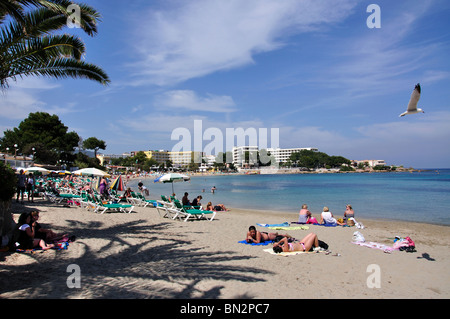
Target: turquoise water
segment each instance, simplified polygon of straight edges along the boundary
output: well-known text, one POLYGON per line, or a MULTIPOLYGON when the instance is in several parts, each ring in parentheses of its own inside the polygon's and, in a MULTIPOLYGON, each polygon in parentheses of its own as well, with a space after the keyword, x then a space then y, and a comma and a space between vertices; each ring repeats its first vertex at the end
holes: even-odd
MULTIPOLYGON (((203 195, 202 205, 210 201, 214 203, 222 203, 226 206, 297 213, 303 203, 308 204, 310 210, 314 216, 318 217, 324 206, 328 206, 333 214, 338 217, 342 217, 346 204, 351 204, 355 211, 355 217, 378 219, 385 219, 411 221, 423 221, 434 224, 450 225, 450 169, 435 169, 418 172, 386 173, 312 174, 270 175, 201 176, 194 177, 188 182, 174 183, 173 188, 180 199, 184 192, 188 192, 191 200, 198 195, 203 195), (216 186, 217 190, 214 195, 210 192, 211 186, 216 186)), ((169 195, 173 189, 171 184, 154 183, 148 179, 142 181, 150 191, 150 198, 159 198, 161 194, 169 195)), ((128 185, 136 189, 137 181, 133 181, 128 185)))

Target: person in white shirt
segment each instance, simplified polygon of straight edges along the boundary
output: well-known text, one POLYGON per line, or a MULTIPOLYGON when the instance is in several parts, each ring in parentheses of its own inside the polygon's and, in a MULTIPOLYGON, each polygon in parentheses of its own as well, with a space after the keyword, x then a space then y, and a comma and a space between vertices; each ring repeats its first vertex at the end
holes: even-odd
POLYGON ((323 209, 323 211, 321 214, 321 224, 332 225, 340 225, 342 226, 346 224, 342 223, 341 223, 336 220, 333 216, 333 215, 329 210, 329 208, 325 206, 323 209))

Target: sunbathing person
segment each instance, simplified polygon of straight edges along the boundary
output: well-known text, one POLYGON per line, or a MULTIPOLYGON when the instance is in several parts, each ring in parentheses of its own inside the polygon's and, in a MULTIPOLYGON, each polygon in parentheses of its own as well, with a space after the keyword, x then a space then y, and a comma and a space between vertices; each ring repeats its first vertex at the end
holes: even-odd
POLYGON ((303 239, 298 242, 288 242, 288 238, 285 237, 278 242, 274 243, 273 250, 275 253, 288 252, 297 251, 306 252, 311 250, 312 247, 314 251, 324 250, 319 247, 319 241, 317 235, 313 233, 309 233, 311 234, 306 235, 303 239))
POLYGON ((52 231, 53 230, 43 228, 38 222, 39 216, 39 212, 37 211, 31 211, 32 221, 34 225, 34 238, 38 239, 42 239, 47 242, 51 242, 56 241, 68 236, 67 234, 63 234, 63 233, 59 234, 52 231))
POLYGON ((335 219, 333 215, 329 210, 329 208, 325 206, 323 209, 323 211, 321 214, 321 222, 319 223, 323 224, 333 226, 339 225, 342 226, 346 224, 335 219))
POLYGON ((302 208, 299 213, 299 217, 298 222, 300 224, 306 224, 309 220, 311 217, 311 213, 308 209, 308 208, 307 204, 303 204, 302 207, 302 208))
MULTIPOLYGON (((255 226, 250 226, 248 231, 247 234, 246 241, 249 243, 259 243, 267 241, 274 241, 277 236, 281 236, 277 233, 270 233, 257 231, 255 226)), ((280 235, 287 238, 291 238, 293 237, 287 234, 283 234, 285 235, 280 235)))
POLYGON ((53 244, 48 244, 42 239, 38 238, 34 238, 35 234, 34 227, 35 229, 35 224, 32 220, 31 213, 25 212, 20 215, 18 222, 17 229, 19 233, 18 238, 16 244, 16 248, 21 249, 32 249, 36 247, 40 247, 45 250, 55 247, 53 244))
POLYGON ((211 211, 228 211, 228 209, 222 204, 217 204, 213 206, 212 203, 213 202, 208 202, 206 209, 206 210, 211 211))
POLYGON ((194 199, 191 204, 193 204, 191 205, 195 208, 197 208, 201 206, 201 202, 202 196, 200 195, 195 198, 194 199))

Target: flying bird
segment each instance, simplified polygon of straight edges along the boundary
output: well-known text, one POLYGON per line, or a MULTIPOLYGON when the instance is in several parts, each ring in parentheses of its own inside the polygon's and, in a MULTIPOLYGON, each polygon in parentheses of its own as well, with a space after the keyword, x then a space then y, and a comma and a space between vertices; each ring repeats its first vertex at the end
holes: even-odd
POLYGON ((420 98, 421 90, 420 83, 419 83, 417 84, 416 84, 414 89, 411 95, 410 101, 409 101, 406 112, 402 113, 399 117, 401 117, 409 114, 424 113, 426 113, 421 109, 416 107, 420 98))

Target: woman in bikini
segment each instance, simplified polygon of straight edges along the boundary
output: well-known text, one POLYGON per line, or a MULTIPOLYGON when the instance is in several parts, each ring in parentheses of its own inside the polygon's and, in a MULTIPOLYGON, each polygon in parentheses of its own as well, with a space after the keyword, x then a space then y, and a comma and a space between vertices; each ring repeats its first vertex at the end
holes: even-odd
MULTIPOLYGON (((266 241, 274 241, 277 236, 280 234, 276 233, 272 233, 262 232, 256 230, 255 226, 251 226, 250 225, 248 233, 247 231, 247 237, 246 239, 248 243, 260 243, 266 241)), ((287 234, 283 234, 285 235, 280 235, 286 238, 291 238, 291 236, 287 234)))
POLYGON ((311 233, 306 236, 299 242, 293 242, 289 243, 287 238, 285 237, 277 243, 274 243, 273 249, 275 253, 287 252, 298 251, 305 252, 310 251, 312 247, 315 251, 320 250, 318 238, 316 234, 311 233))

